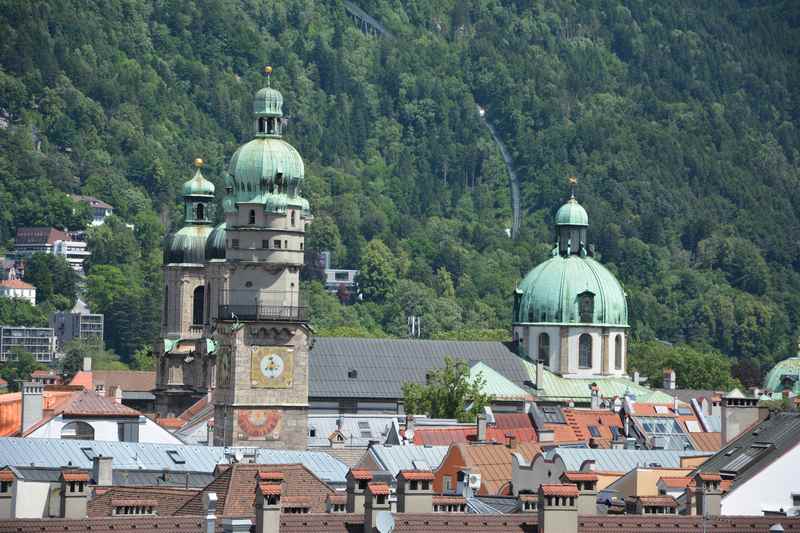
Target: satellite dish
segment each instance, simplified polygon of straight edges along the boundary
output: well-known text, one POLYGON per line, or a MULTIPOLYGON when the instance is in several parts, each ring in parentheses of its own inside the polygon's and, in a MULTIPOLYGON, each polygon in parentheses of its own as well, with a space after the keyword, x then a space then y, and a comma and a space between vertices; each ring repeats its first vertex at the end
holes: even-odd
POLYGON ((382 511, 377 514, 376 522, 376 526, 379 533, 392 533, 395 528, 395 519, 390 511, 382 511))

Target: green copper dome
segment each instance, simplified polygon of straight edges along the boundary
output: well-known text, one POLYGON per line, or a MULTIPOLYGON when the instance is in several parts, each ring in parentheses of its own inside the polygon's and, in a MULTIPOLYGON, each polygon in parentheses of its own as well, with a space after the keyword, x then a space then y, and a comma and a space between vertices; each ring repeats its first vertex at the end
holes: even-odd
POLYGON ((183 185, 183 196, 204 196, 213 197, 215 192, 215 188, 214 184, 205 178, 202 174, 199 168, 198 168, 193 178, 187 181, 183 185))
POLYGON ((225 259, 226 255, 225 245, 226 237, 226 223, 222 223, 215 227, 206 240, 205 249, 205 260, 220 259, 225 259))
POLYGON ((787 388, 792 392, 800 394, 800 355, 798 355, 779 362, 773 367, 767 375, 764 382, 764 387, 773 392, 780 392, 787 388))
POLYGON ((184 227, 170 237, 165 248, 164 255, 164 264, 177 263, 192 263, 201 264, 205 262, 205 255, 206 241, 212 231, 211 225, 193 225, 184 227))
POLYGON ((515 295, 514 315, 513 319, 515 323, 555 323, 559 324, 586 323, 605 325, 628 326, 628 320, 626 296, 620 283, 603 265, 591 258, 578 255, 562 256, 558 255, 537 266, 527 274, 520 284, 515 295))
POLYGON ((266 87, 261 89, 255 94, 253 102, 253 111, 255 115, 274 116, 278 117, 282 116, 282 112, 283 98, 281 93, 277 90, 270 87, 266 87))
POLYGON ((230 179, 225 181, 232 189, 232 201, 237 202, 260 203, 265 205, 265 209, 273 210, 272 206, 285 208, 289 197, 298 196, 299 186, 304 178, 304 164, 301 157, 295 148, 280 138, 261 137, 252 140, 240 147, 234 154, 230 162, 228 174, 230 179))
POLYGON ((588 215, 586 211, 577 201, 573 196, 563 205, 559 209, 556 214, 555 221, 556 225, 588 226, 588 215))

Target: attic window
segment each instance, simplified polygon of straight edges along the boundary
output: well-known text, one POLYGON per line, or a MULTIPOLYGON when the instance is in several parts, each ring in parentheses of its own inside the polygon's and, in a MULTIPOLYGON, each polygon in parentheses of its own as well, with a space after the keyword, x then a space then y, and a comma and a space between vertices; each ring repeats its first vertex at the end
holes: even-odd
POLYGON ((185 464, 185 460, 177 450, 168 450, 166 453, 175 464, 185 464))
POLYGON ((310 428, 309 433, 309 437, 316 437, 316 429, 314 428, 310 428))
POLYGON ((82 447, 81 450, 88 460, 92 461, 97 455, 91 447, 82 447))
POLYGON ((358 376, 358 374, 357 370, 349 370, 348 373, 348 378, 352 379, 356 379, 358 376))

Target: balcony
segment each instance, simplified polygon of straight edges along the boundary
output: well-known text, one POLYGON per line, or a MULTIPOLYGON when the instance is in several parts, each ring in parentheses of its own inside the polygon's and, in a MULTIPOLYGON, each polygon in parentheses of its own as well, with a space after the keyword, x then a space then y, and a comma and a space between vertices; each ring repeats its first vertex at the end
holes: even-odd
POLYGON ((301 292, 265 291, 253 291, 234 290, 230 291, 223 291, 220 298, 221 303, 218 307, 218 319, 224 321, 253 321, 257 320, 274 321, 289 321, 306 322, 308 318, 308 310, 307 295, 301 292))

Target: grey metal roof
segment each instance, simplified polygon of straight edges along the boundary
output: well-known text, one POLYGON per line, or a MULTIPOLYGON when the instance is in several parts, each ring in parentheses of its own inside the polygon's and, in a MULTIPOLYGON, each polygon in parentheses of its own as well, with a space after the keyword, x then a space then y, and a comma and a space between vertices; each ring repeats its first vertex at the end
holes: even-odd
POLYGON ((710 452, 690 451, 663 450, 602 449, 557 447, 545 453, 548 459, 552 459, 556 454, 561 457, 565 464, 567 470, 580 470, 582 464, 588 460, 594 460, 597 470, 601 471, 622 472, 626 473, 638 466, 646 467, 653 465, 669 468, 675 468, 680 467, 680 458, 694 456, 710 456, 710 452))
POLYGON ((430 369, 444 367, 445 357, 449 356, 467 361, 470 366, 481 361, 517 385, 525 387, 529 377, 521 359, 505 343, 478 341, 455 341, 317 337, 310 353, 309 372, 309 396, 316 398, 332 398, 397 399, 402 398, 402 384, 408 382, 424 384, 430 369))
POLYGON ((26 438, 0 438, 0 467, 6 464, 19 467, 41 467, 58 468, 67 466, 89 470, 92 466, 91 456, 98 455, 113 457, 113 469, 183 472, 212 472, 217 464, 232 463, 236 451, 241 451, 245 457, 252 456, 255 462, 261 464, 302 464, 320 478, 335 484, 345 483, 346 465, 327 454, 319 452, 242 448, 232 448, 165 444, 26 438), (170 457, 176 457, 177 462, 170 457))
POLYGON ((654 448, 668 450, 693 450, 694 446, 689 436, 683 429, 675 417, 641 416, 631 417, 635 422, 637 428, 654 448))
POLYGON ((448 450, 448 446, 385 445, 373 445, 369 450, 377 463, 382 469, 391 472, 394 477, 403 469, 419 469, 424 463, 432 469, 436 469, 440 465, 448 450))
POLYGON ((335 430, 339 429, 346 439, 344 446, 366 448, 372 440, 383 444, 393 424, 396 420, 396 416, 390 415, 365 415, 343 414, 308 414, 309 437, 308 442, 308 447, 330 447, 330 442, 328 438, 335 430))
POLYGON ((518 498, 507 496, 476 496, 467 499, 467 508, 468 512, 478 514, 509 514, 519 512, 520 507, 518 498))
MULTIPOLYGON (((207 486, 214 478, 213 473, 191 472, 120 470, 114 469, 113 474, 113 485, 142 486, 163 486, 201 488, 207 486)), ((24 480, 35 482, 59 482, 62 468, 22 467, 17 467, 16 470, 24 480)))
POLYGON ((709 472, 718 472, 733 478, 732 490, 758 473, 790 449, 800 443, 800 413, 792 412, 773 413, 755 427, 744 433, 715 454, 700 466, 696 471, 709 472))
POLYGON ((122 400, 154 400, 155 396, 153 393, 145 391, 128 391, 122 390, 122 400))

